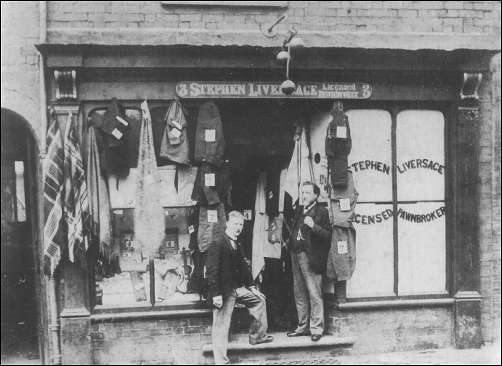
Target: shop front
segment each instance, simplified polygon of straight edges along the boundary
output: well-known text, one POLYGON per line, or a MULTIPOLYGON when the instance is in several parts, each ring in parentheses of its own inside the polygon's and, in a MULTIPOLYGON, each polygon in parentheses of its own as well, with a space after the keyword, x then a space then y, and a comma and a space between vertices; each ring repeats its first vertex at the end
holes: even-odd
MULTIPOLYGON (((314 180, 321 188, 320 201, 330 209, 333 204, 350 213, 351 238, 333 240, 330 256, 349 258, 326 275, 324 285, 327 333, 335 338, 352 337, 347 347, 355 353, 455 346, 468 347, 480 345, 479 271, 472 209, 477 201, 472 193, 478 148, 470 137, 478 135, 479 104, 475 96, 486 68, 489 54, 468 63, 470 52, 311 49, 299 51, 290 77, 297 83, 291 96, 282 93, 283 65, 275 64, 273 49, 237 47, 74 47, 53 45, 39 46, 46 59, 51 116, 63 131, 71 123, 80 144, 82 159, 88 175, 91 160, 98 158, 96 183, 87 184, 89 199, 100 203, 100 239, 90 245, 83 264, 70 263, 64 256, 56 271, 62 363, 158 362, 169 363, 198 363, 206 360, 203 347, 210 343, 211 310, 206 301, 205 256, 208 244, 223 231, 226 212, 237 209, 247 218, 241 238, 254 275, 267 296, 270 331, 284 333, 296 323, 290 264, 284 246, 288 235, 285 227, 274 240, 272 225, 288 221, 296 197, 284 180, 294 165, 300 180, 314 180), (336 136, 350 143, 343 168, 353 185, 350 196, 333 200, 325 148, 326 132, 334 111, 344 112, 349 125, 336 136), (295 156, 304 138, 306 150, 295 156)), ((242 309, 235 310, 230 340, 246 332, 247 317, 242 309)))

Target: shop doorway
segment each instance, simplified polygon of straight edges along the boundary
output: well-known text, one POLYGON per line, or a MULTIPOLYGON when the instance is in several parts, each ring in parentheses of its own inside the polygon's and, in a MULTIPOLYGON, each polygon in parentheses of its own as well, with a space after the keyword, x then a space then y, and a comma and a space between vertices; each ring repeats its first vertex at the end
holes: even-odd
POLYGON ((2 277, 1 298, 1 363, 19 363, 40 364, 41 357, 39 344, 40 320, 38 305, 39 293, 39 277, 37 267, 37 239, 36 230, 37 226, 36 193, 36 144, 28 125, 22 117, 6 109, 2 109, 1 114, 1 273, 2 277))
MULTIPOLYGON (((217 104, 221 112, 227 144, 227 153, 232 169, 232 208, 243 212, 247 218, 241 238, 247 257, 251 260, 253 249, 253 228, 255 216, 255 205, 257 185, 260 174, 264 172, 267 178, 278 181, 281 170, 287 168, 294 146, 293 136, 297 125, 308 124, 312 115, 320 107, 316 101, 291 101, 264 99, 262 100, 240 100, 218 101, 217 104), (252 213, 249 217, 245 211, 252 213)), ((292 274, 289 257, 283 249, 280 258, 265 258, 261 281, 261 289, 267 297, 267 312, 270 331, 284 331, 294 329, 297 321, 293 290, 292 274)), ((290 209, 291 202, 286 202, 284 213, 285 217, 293 215, 290 209)))

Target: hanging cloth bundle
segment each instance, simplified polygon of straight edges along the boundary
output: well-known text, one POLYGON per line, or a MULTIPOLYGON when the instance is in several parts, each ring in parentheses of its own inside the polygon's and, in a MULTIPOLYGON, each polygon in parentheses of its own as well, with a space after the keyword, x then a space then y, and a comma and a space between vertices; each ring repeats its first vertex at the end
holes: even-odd
POLYGON ((136 187, 135 193, 136 203, 134 213, 134 217, 135 239, 139 244, 142 249, 144 256, 153 256, 160 245, 164 235, 164 214, 159 195, 159 181, 152 133, 151 118, 147 102, 145 101, 141 104, 142 114, 142 119, 140 137, 136 187))
POLYGON ((333 187, 347 187, 347 182, 348 154, 350 153, 352 145, 348 117, 343 111, 343 104, 338 100, 334 105, 332 112, 331 110, 332 119, 328 126, 327 131, 325 144, 326 154, 328 161, 328 172, 331 178, 331 183, 333 187))
POLYGON ((189 148, 187 130, 187 123, 185 113, 180 101, 177 97, 170 105, 164 117, 165 129, 162 138, 159 156, 170 160, 176 163, 187 165, 190 163, 189 156, 189 148))

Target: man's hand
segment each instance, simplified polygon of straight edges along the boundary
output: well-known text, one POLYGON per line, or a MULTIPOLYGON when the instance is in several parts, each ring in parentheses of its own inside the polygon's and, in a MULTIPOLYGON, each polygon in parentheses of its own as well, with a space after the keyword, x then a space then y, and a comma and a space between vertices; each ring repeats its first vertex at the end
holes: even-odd
POLYGON ((313 217, 307 216, 304 220, 304 224, 306 225, 312 229, 314 226, 314 222, 312 218, 313 217))
POLYGON ((214 296, 213 299, 213 305, 217 308, 219 309, 222 308, 223 303, 223 299, 221 295, 217 296, 214 296))

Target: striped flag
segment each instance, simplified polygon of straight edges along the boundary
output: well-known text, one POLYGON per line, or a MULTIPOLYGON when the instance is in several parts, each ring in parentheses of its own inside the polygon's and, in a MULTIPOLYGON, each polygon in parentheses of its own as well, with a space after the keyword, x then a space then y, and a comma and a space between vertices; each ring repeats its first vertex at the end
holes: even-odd
POLYGON ((66 135, 64 145, 64 173, 65 183, 64 206, 64 217, 67 224, 68 232, 68 248, 69 260, 72 262, 83 259, 88 249, 88 237, 90 225, 89 218, 89 210, 88 193, 85 174, 79 141, 76 134, 76 124, 72 123, 72 114, 69 112, 66 129, 66 135))
POLYGON ((61 219, 63 215, 64 183, 64 147, 62 134, 54 113, 52 113, 47 138, 48 151, 44 163, 44 217, 45 221, 44 230, 44 271, 47 275, 52 276, 61 258, 62 250, 66 240, 61 224, 61 219))

